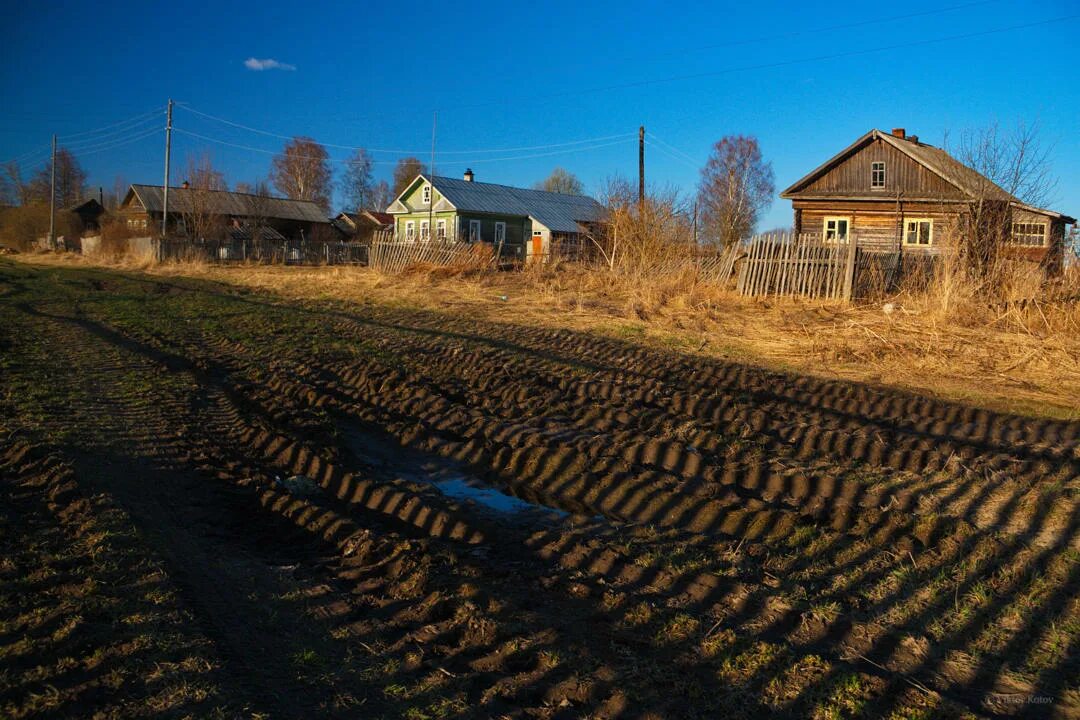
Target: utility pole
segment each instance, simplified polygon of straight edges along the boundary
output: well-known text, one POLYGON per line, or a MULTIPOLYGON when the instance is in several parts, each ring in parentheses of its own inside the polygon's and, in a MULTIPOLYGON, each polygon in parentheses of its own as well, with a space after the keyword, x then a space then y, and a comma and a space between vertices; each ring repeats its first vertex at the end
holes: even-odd
POLYGON ((429 209, 428 242, 432 242, 435 238, 435 231, 433 214, 434 198, 434 189, 433 180, 435 173, 435 154, 436 138, 437 116, 437 110, 433 110, 432 144, 431 149, 431 156, 429 174, 430 174, 429 183, 431 187, 429 198, 429 209))
POLYGON ((170 173, 171 139, 173 101, 169 98, 167 109, 166 143, 165 152, 164 184, 163 189, 163 213, 161 231, 162 239, 166 237, 167 229, 168 201, 169 195, 170 173))
POLYGON ((638 201, 639 207, 639 211, 644 207, 645 191, 645 129, 643 125, 639 127, 639 196, 638 201))
POLYGON ((55 251, 56 247, 55 222, 56 175, 56 135, 53 133, 52 140, 51 167, 50 194, 50 211, 49 242, 49 249, 55 251))

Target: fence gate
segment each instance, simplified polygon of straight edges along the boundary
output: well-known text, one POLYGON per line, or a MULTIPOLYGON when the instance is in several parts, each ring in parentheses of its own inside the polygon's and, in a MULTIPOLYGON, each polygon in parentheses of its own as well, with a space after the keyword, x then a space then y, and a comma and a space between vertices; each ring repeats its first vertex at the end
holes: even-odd
POLYGON ((772 233, 752 238, 738 276, 738 291, 745 296, 800 296, 812 298, 851 300, 853 290, 857 242, 852 234, 844 241, 826 242, 815 234, 772 233))

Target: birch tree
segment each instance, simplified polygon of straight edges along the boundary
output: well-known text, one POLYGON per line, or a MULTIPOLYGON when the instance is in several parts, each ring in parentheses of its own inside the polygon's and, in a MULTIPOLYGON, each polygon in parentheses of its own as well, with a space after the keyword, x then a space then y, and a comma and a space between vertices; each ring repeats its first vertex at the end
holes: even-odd
POLYGON ((312 138, 299 136, 287 142, 282 152, 272 159, 271 178, 276 189, 290 199, 313 201, 329 214, 332 186, 332 173, 327 150, 312 138))
POLYGON ((701 174, 698 197, 704 238, 722 246, 741 241, 752 233, 762 211, 770 205, 775 190, 772 164, 763 159, 757 139, 751 136, 732 135, 724 137, 717 142, 701 174))

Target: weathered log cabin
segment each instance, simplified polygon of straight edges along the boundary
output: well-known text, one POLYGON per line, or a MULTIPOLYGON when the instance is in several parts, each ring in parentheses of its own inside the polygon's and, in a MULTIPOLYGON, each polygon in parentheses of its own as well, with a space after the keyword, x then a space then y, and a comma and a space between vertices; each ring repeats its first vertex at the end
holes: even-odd
POLYGON ((1007 255, 1038 261, 1052 268, 1060 267, 1063 257, 1066 225, 1076 223, 1076 219, 1055 211, 1029 206, 943 150, 927 144, 900 128, 888 133, 873 129, 781 193, 782 198, 792 200, 795 233, 817 233, 826 241, 844 240, 853 234, 861 247, 905 252, 936 253, 952 237, 961 232, 973 214, 988 206, 999 208, 1000 212, 982 214, 1003 225, 998 236, 1005 238, 1007 255))

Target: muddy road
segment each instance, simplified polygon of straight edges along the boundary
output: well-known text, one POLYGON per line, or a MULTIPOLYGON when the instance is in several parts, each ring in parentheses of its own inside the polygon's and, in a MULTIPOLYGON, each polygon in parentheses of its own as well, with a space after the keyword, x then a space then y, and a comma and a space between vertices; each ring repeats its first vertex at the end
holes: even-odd
POLYGON ((207 282, 77 268, 45 268, 0 261, 0 464, 4 557, 0 578, 0 712, 9 717, 286 717, 438 718, 997 717, 1080 716, 1080 424, 999 414, 884 388, 789 375, 586 335, 370 304, 300 303, 207 282))

